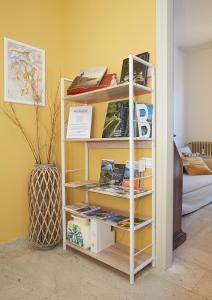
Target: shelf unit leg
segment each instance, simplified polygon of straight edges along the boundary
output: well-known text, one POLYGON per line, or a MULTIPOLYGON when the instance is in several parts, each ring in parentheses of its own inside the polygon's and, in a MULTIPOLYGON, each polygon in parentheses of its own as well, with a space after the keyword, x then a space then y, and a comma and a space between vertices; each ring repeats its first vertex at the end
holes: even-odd
POLYGON ((156 206, 155 201, 156 203, 155 192, 156 170, 155 154, 156 150, 155 137, 155 129, 156 131, 155 124, 155 77, 155 71, 153 66, 150 67, 151 73, 151 86, 152 90, 151 97, 153 107, 152 126, 152 163, 153 161, 152 168, 152 191, 153 189, 152 198, 152 245, 152 255, 153 259, 152 264, 153 268, 155 266, 156 248, 156 224, 155 220, 156 214, 156 206))
POLYGON ((67 81, 72 82, 69 79, 61 77, 60 86, 61 106, 61 175, 62 181, 61 179, 62 187, 62 216, 63 236, 63 249, 66 250, 66 212, 65 210, 66 202, 65 181, 65 147, 64 143, 65 133, 65 128, 64 124, 65 120, 64 113, 64 87, 65 81, 67 81))
MULTIPOLYGON (((89 157, 88 148, 88 144, 86 141, 84 147, 85 163, 85 180, 87 181, 89 177, 88 171, 89 165, 89 157)), ((89 193, 87 190, 85 193, 85 197, 86 203, 89 203, 89 193)))
POLYGON ((130 284, 134 284, 134 273, 135 269, 134 260, 134 101, 133 70, 133 57, 130 53, 129 58, 129 144, 130 176, 130 284))
POLYGON ((63 249, 66 250, 66 213, 64 209, 65 205, 65 158, 64 139, 64 78, 61 78, 61 83, 60 81, 61 87, 61 166, 62 172, 61 170, 62 184, 62 215, 63 233, 63 249))

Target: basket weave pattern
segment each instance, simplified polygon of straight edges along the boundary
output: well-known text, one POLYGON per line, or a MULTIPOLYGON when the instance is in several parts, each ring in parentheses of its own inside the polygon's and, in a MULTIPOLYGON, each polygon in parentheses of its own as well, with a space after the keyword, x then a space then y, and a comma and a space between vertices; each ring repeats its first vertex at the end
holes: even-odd
POLYGON ((30 174, 28 188, 29 212, 29 238, 32 243, 37 247, 42 248, 50 248, 56 246, 60 242, 62 234, 62 227, 61 204, 61 179, 60 172, 54 164, 43 164, 41 165, 36 165, 33 169, 30 174))

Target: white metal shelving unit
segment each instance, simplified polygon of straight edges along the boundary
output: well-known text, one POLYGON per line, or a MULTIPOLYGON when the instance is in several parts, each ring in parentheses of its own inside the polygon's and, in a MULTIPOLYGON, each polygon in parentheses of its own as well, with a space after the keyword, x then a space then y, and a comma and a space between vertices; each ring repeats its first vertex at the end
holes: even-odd
MULTIPOLYGON (((155 71, 153 65, 131 54, 129 56, 129 82, 124 83, 119 85, 102 89, 75 95, 68 96, 64 96, 64 85, 66 81, 71 82, 69 78, 61 78, 61 153, 62 175, 62 202, 63 224, 63 246, 64 250, 68 246, 94 258, 119 270, 129 275, 131 284, 133 284, 135 279, 135 275, 145 267, 150 264, 154 265, 155 259, 155 71), (129 203, 130 226, 129 231, 130 237, 130 243, 129 247, 118 244, 105 249, 97 254, 79 247, 67 241, 66 236, 66 214, 71 212, 66 202, 66 188, 70 188, 69 184, 66 180, 66 173, 75 170, 66 170, 65 161, 65 145, 69 142, 79 142, 85 144, 85 180, 88 180, 89 156, 89 148, 129 148, 130 174, 130 196, 128 197, 129 203), (129 98, 129 138, 111 138, 65 139, 65 103, 68 101, 84 105, 118 100, 124 98, 129 98), (152 190, 135 196, 134 192, 134 148, 152 148, 152 190), (134 96, 142 95, 150 93, 153 107, 152 139, 146 139, 134 138, 134 96), (152 194, 152 216, 139 227, 134 225, 134 201, 142 201, 142 198, 150 194, 152 194), (151 87, 142 86, 133 82, 133 64, 134 60, 149 67, 151 75, 151 87), (152 239, 151 244, 140 250, 135 250, 135 231, 145 226, 152 226, 152 239), (151 247, 152 249, 151 256, 144 251, 151 247)), ((89 192, 86 191, 86 200, 89 201, 89 192)), ((110 224, 115 227, 119 227, 113 224, 110 224)), ((97 192, 92 190, 90 192, 97 192)))

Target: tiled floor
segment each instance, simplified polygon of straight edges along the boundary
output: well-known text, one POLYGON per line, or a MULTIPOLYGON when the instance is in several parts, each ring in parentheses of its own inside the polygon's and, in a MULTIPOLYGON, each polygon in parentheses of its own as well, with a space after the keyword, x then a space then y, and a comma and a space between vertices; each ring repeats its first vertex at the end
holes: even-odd
POLYGON ((183 222, 184 228, 188 234, 188 238, 187 242, 175 251, 175 257, 173 267, 164 273, 150 268, 146 270, 137 278, 135 286, 130 286, 127 278, 109 268, 95 262, 93 260, 73 252, 69 252, 64 253, 60 246, 50 251, 41 251, 29 248, 26 240, 18 240, 18 241, 0 245, 0 300, 64 300, 68 299, 75 300, 97 300, 95 299, 124 300, 140 299, 145 300, 189 300, 212 299, 212 204, 200 210, 194 214, 184 217, 183 222))

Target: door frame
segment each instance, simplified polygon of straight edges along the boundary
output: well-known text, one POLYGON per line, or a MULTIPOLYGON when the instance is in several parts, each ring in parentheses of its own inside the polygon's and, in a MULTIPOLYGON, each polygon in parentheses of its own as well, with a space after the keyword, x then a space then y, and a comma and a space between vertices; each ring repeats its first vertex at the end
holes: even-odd
POLYGON ((173 251, 173 122, 173 114, 174 110, 173 106, 173 0, 156 0, 156 84, 156 140, 156 168, 157 172, 156 183, 156 267, 162 269, 166 269, 172 265, 173 251))

